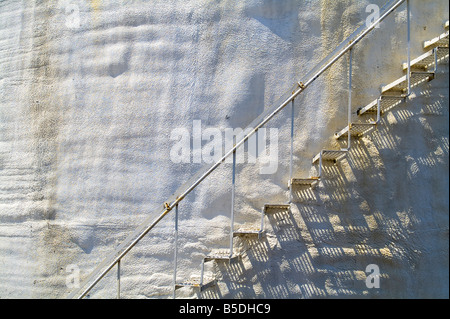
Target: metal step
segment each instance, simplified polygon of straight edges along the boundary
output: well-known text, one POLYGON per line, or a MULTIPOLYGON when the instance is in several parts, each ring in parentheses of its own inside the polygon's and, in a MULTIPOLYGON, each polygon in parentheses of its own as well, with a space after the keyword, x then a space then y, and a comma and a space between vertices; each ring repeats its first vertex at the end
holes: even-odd
POLYGON ((311 187, 318 183, 320 179, 319 177, 313 177, 309 178, 294 178, 288 182, 288 188, 290 188, 292 184, 292 186, 307 186, 311 187))
POLYGON ((323 150, 313 158, 313 164, 320 160, 322 154, 322 161, 336 161, 341 158, 347 154, 347 150, 323 150))
POLYGON ((263 230, 254 228, 255 229, 249 228, 247 229, 240 229, 236 231, 233 232, 233 236, 236 237, 257 237, 259 238, 263 236, 264 235, 264 231, 263 230))
POLYGON ((449 32, 447 29, 447 31, 440 35, 430 40, 424 42, 424 49, 426 50, 430 50, 436 47, 449 47, 449 32))
MULTIPOLYGON (((370 122, 372 123, 352 123, 350 129, 350 133, 352 137, 359 137, 363 135, 365 133, 373 128, 377 124, 374 122, 370 122)), ((341 139, 349 137, 348 136, 349 126, 346 126, 345 128, 335 134, 335 138, 337 139, 341 139)))
MULTIPOLYGON (((408 86, 408 80, 406 75, 387 85, 382 87, 381 91, 382 95, 395 94, 393 95, 403 94, 407 92, 408 86)), ((411 74, 411 87, 416 86, 424 82, 434 80, 434 72, 414 71, 411 74)))
POLYGON ((224 249, 224 250, 212 252, 204 258, 204 262, 213 261, 233 261, 239 258, 241 256, 233 253, 231 255, 229 249, 224 249))
POLYGON ((265 204, 264 207, 264 213, 268 213, 270 211, 289 211, 290 209, 290 205, 288 204, 265 204))
MULTIPOLYGON (((417 69, 426 70, 432 67, 434 68, 435 66, 435 57, 434 52, 435 51, 431 50, 411 61, 411 68, 417 69)), ((443 60, 444 60, 449 57, 449 48, 447 47, 439 47, 435 50, 437 50, 437 61, 438 63, 443 60)), ((408 65, 407 63, 403 63, 403 70, 407 70, 408 69, 408 65)))
MULTIPOLYGON (((380 107, 380 113, 382 114, 388 110, 398 105, 404 101, 406 99, 402 96, 387 95, 385 96, 381 96, 380 107)), ((357 113, 358 115, 362 115, 366 113, 377 113, 378 103, 378 99, 376 99, 364 107, 359 109, 358 109, 357 113)))
POLYGON ((204 279, 202 283, 200 278, 192 278, 184 282, 175 284, 175 290, 185 287, 196 288, 201 290, 199 291, 203 291, 210 287, 215 286, 218 282, 214 279, 204 279))

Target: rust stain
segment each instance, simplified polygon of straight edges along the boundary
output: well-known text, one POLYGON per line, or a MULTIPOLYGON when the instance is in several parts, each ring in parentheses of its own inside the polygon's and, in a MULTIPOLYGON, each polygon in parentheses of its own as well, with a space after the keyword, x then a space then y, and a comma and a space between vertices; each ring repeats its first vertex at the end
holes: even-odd
POLYGON ((100 8, 101 2, 101 0, 91 0, 91 6, 94 12, 98 12, 100 8))
POLYGON ((43 2, 35 7, 32 36, 33 42, 32 55, 32 75, 33 79, 30 89, 30 115, 32 123, 31 127, 33 134, 33 144, 35 147, 35 153, 36 181, 38 182, 33 192, 33 200, 39 203, 42 211, 40 218, 50 220, 55 219, 55 209, 53 208, 56 198, 56 179, 57 159, 59 140, 59 130, 60 122, 59 106, 56 100, 57 92, 55 75, 56 71, 51 62, 50 36, 52 31, 50 22, 52 17, 51 2, 43 2))
POLYGON ((61 236, 64 232, 55 232, 55 228, 51 224, 57 217, 57 203, 58 157, 59 153, 61 117, 57 74, 57 70, 52 60, 52 36, 55 32, 56 27, 53 23, 54 11, 54 1, 40 1, 35 3, 32 13, 31 22, 32 26, 30 34, 32 43, 31 48, 32 55, 30 68, 31 82, 28 91, 29 100, 28 113, 30 121, 30 135, 33 148, 34 185, 32 190, 33 212, 32 218, 41 221, 49 226, 40 228, 38 236, 39 240, 36 247, 36 251, 40 266, 36 277, 51 277, 52 284, 59 288, 63 283, 59 281, 58 270, 58 262, 65 253, 61 243, 67 241, 61 236))

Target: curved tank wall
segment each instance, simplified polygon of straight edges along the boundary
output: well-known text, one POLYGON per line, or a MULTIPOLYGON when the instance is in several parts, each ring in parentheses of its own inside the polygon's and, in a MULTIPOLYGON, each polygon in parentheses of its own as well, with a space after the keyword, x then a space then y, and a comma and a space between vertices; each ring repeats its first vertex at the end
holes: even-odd
MULTIPOLYGON (((369 4, 383 5, 384 1, 346 1, 205 0, 179 1, 170 0, 24 1, 5 0, 0 3, 0 298, 64 298, 70 291, 71 279, 78 269, 82 279, 147 216, 156 215, 161 204, 205 164, 194 162, 194 153, 186 162, 175 163, 170 155, 177 140, 173 138, 174 128, 189 133, 189 146, 194 141, 194 121, 201 121, 202 132, 224 132, 226 128, 244 128, 350 34, 369 14, 366 9, 369 4)), ((348 297, 393 298, 448 297, 448 63, 443 63, 434 80, 415 88, 409 102, 386 114, 376 130, 354 142, 348 157, 336 164, 324 165, 324 178, 314 190, 296 190, 291 212, 266 216, 266 235, 260 241, 235 239, 236 250, 243 254, 239 262, 208 267, 219 283, 201 294, 186 288, 178 290, 179 297, 208 298, 309 298, 348 297), (366 287, 367 265, 378 264, 381 274, 379 290, 366 287)), ((224 164, 180 204, 178 260, 178 281, 200 274, 201 258, 213 249, 228 247, 231 188, 231 163, 224 164)), ((346 56, 296 100, 294 177, 307 177, 315 172, 310 160, 323 148, 341 147, 332 135, 347 124, 347 86, 348 60, 346 56)), ((353 111, 376 98, 381 86, 402 76, 401 63, 406 61, 406 12, 404 5, 353 50, 353 111)), ((167 298, 172 296, 173 217, 171 213, 122 260, 122 298, 167 298)), ((237 164, 235 225, 258 225, 260 211, 265 203, 287 202, 289 171, 289 107, 266 126, 278 129, 278 159, 275 172, 260 174, 260 163, 237 164)), ((412 1, 412 57, 423 54, 422 42, 443 33, 443 24, 448 18, 448 1, 412 1)), ((88 295, 92 298, 112 298, 116 297, 115 269, 88 295)), ((215 144, 203 141, 205 157, 215 144)))

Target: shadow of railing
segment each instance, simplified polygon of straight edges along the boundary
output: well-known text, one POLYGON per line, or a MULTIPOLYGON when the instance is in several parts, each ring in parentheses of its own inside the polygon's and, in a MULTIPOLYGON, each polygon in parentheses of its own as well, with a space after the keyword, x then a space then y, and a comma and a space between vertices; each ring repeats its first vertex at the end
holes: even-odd
MULTIPOLYGON (((443 171, 448 171, 448 155, 449 151, 448 132, 445 97, 436 97, 431 84, 424 84, 424 90, 416 89, 417 93, 409 101, 386 114, 377 128, 362 138, 354 140, 347 158, 337 163, 326 163, 323 167, 323 178, 314 188, 294 185, 292 210, 278 212, 265 216, 268 221, 267 235, 263 240, 247 239, 244 258, 239 267, 226 264, 221 265, 220 273, 232 273, 225 284, 229 294, 244 298, 248 296, 268 298, 360 298, 366 296, 373 298, 381 298, 395 295, 405 298, 414 295, 408 290, 416 276, 420 275, 420 266, 425 258, 437 258, 430 255, 429 248, 433 241, 432 237, 423 239, 424 232, 448 234, 448 223, 441 225, 435 223, 435 217, 439 220, 446 217, 432 216, 434 205, 445 205, 445 200, 439 193, 429 200, 428 210, 421 212, 421 202, 436 189, 432 184, 443 171), (379 265, 381 271, 380 278, 382 289, 369 289, 366 285, 366 267, 371 264, 379 265), (424 185, 427 189, 422 196, 419 188, 424 185), (247 282, 252 288, 245 287, 247 282)), ((448 190, 448 184, 441 191, 448 190)))

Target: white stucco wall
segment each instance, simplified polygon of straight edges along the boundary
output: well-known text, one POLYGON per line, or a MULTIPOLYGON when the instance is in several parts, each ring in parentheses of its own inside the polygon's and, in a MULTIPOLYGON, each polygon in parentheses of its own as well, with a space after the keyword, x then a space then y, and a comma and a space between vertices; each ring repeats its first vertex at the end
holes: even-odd
MULTIPOLYGON (((171 0, 22 1, 6 0, 0 2, 0 298, 63 298, 71 291, 66 287, 67 265, 78 266, 82 279, 144 219, 159 212, 158 208, 180 185, 201 168, 202 164, 175 164, 168 155, 175 142, 169 139, 174 127, 192 130, 193 120, 201 120, 204 128, 243 128, 269 106, 344 39, 367 17, 366 6, 370 3, 382 5, 384 1, 341 1, 251 0, 247 1, 171 0)), ((200 295, 188 289, 179 290, 179 297, 250 298, 382 297, 397 298, 448 297, 448 151, 448 64, 442 64, 434 81, 415 88, 410 101, 385 115, 377 130, 354 143, 348 159, 324 167, 324 178, 315 190, 298 191, 291 213, 266 216, 267 235, 260 241, 236 241, 236 247, 243 255, 238 264, 218 264, 213 270, 220 283, 200 295), (366 289, 364 269, 370 264, 377 264, 382 272, 380 289, 366 289)), ((200 273, 201 258, 213 249, 228 247, 231 165, 226 163, 180 204, 179 281, 200 273)), ((306 177, 315 172, 310 159, 323 148, 339 147, 331 136, 346 125, 347 99, 346 57, 317 81, 296 102, 295 177, 306 177)), ((354 50, 354 111, 376 98, 380 87, 402 76, 401 63, 406 60, 406 33, 404 6, 354 50)), ((163 220, 122 262, 122 298, 170 298, 172 289, 173 213, 163 220)), ((279 165, 276 175, 260 175, 257 165, 239 165, 236 186, 236 224, 258 224, 260 210, 265 203, 286 203, 289 168, 289 109, 284 110, 267 127, 279 128, 279 165)), ((448 17, 448 2, 441 0, 426 1, 412 0, 412 57, 422 54, 422 42, 440 34, 448 17)), ((113 270, 89 297, 115 298, 115 274, 113 270)))

